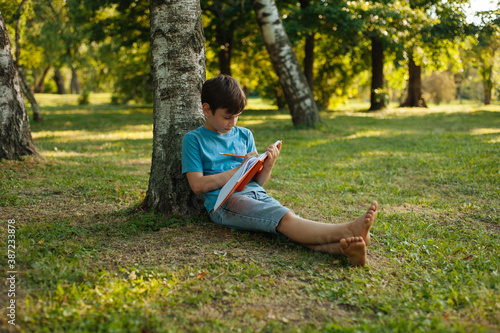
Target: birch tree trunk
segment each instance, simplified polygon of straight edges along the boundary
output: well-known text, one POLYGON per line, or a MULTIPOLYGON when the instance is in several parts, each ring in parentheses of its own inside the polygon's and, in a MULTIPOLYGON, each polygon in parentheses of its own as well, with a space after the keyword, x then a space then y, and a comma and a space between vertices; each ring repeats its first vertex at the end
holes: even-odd
POLYGON ((28 116, 25 107, 16 66, 12 56, 10 42, 3 17, 0 12, 0 159, 16 159, 25 155, 35 155, 39 156, 32 139, 28 116))
POLYGON ((148 190, 144 201, 139 208, 144 210, 155 209, 169 214, 198 215, 204 211, 202 197, 194 194, 191 190, 185 176, 181 172, 181 155, 182 139, 185 133, 202 125, 204 121, 201 105, 201 90, 205 77, 205 57, 203 27, 199 0, 179 0, 167 1, 151 0, 150 5, 150 18, 151 68, 153 79, 154 103, 154 127, 152 163, 148 190))
POLYGON ((294 125, 315 126, 320 122, 319 112, 309 85, 294 52, 281 20, 274 0, 252 0, 252 4, 261 30, 264 41, 272 62, 275 71, 284 90, 285 98, 291 114, 294 125))

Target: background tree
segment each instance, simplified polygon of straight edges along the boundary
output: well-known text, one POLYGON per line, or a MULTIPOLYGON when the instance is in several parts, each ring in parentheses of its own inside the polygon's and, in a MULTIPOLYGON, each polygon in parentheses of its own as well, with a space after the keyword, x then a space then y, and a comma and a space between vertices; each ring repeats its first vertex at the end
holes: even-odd
POLYGON ((491 104, 492 98, 492 93, 495 81, 495 70, 499 71, 500 49, 500 8, 495 11, 489 11, 477 13, 481 19, 481 23, 473 29, 476 33, 477 41, 472 50, 475 56, 474 61, 478 69, 483 85, 483 103, 487 105, 491 104))
POLYGON ((405 101, 400 105, 406 107, 427 107, 422 94, 422 65, 425 65, 428 70, 439 70, 448 65, 448 60, 450 66, 455 72, 458 58, 458 49, 460 41, 467 33, 466 28, 466 18, 463 7, 469 0, 451 0, 444 2, 437 0, 410 0, 410 6, 415 13, 415 17, 411 23, 411 33, 410 38, 406 43, 408 58, 408 71, 409 75, 407 95, 405 101))
POLYGON ((359 13, 362 18, 363 24, 363 36, 370 40, 371 70, 370 105, 369 111, 381 110, 387 106, 388 98, 388 91, 385 79, 384 67, 386 64, 386 54, 388 54, 393 61, 398 61, 403 58, 402 49, 405 41, 409 35, 409 21, 415 18, 415 14, 408 4, 390 0, 373 0, 369 2, 356 2, 353 7, 355 11, 359 13))
POLYGON ((10 42, 5 23, 2 15, 0 12, 0 159, 16 159, 25 155, 39 155, 36 149, 32 139, 29 121, 23 99, 16 66, 12 56, 10 42))
POLYGON ((113 90, 113 102, 124 104, 131 100, 138 102, 152 102, 153 96, 151 70, 147 64, 151 63, 149 42, 150 25, 149 0, 67 0, 68 8, 75 26, 78 26, 85 39, 85 55, 80 62, 86 65, 85 73, 88 82, 86 88, 91 90, 102 89, 113 90))
POLYGON ((246 30, 245 27, 250 21, 254 19, 249 1, 233 0, 229 1, 213 0, 202 0, 201 5, 206 21, 204 27, 206 43, 207 47, 213 50, 216 54, 215 58, 218 66, 219 73, 223 74, 232 75, 231 64, 235 47, 241 47, 241 30, 246 30))
POLYGON ((151 65, 153 78, 154 100, 154 127, 152 163, 148 191, 140 209, 154 209, 171 214, 197 215, 204 210, 201 198, 191 191, 186 178, 181 172, 181 156, 182 138, 187 132, 200 126, 204 119, 201 107, 201 88, 205 78, 205 60, 203 27, 199 0, 187 0, 170 2, 158 1, 150 1, 151 27, 151 65))
POLYGON ((291 45, 282 23, 278 10, 274 1, 270 0, 252 0, 252 3, 260 29, 275 71, 277 74, 284 91, 285 98, 291 114, 294 125, 313 126, 317 125, 320 121, 319 113, 311 90, 291 45))
POLYGON ((360 13, 356 11, 356 2, 336 1, 324 1, 310 0, 299 5, 295 2, 287 1, 284 23, 298 57, 303 62, 305 73, 310 72, 312 66, 313 74, 305 74, 309 81, 312 77, 314 97, 320 107, 325 109, 343 102, 358 93, 357 84, 362 80, 361 76, 368 64, 367 54, 369 45, 363 35, 363 20, 359 17, 360 13))
POLYGON ((20 41, 21 29, 20 27, 21 23, 21 19, 24 5, 26 4, 27 0, 23 0, 19 5, 18 9, 14 15, 14 20, 16 20, 15 39, 15 58, 16 68, 17 68, 21 86, 25 96, 27 97, 30 103, 32 108, 33 116, 34 121, 41 121, 43 120, 40 109, 33 92, 28 82, 23 68, 20 63, 21 47, 20 41))

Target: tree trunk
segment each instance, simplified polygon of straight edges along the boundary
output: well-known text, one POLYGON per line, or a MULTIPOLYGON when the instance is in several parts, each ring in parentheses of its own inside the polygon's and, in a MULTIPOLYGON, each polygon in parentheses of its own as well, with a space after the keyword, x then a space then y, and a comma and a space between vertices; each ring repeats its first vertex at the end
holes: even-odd
POLYGON ((482 79, 484 96, 483 95, 484 100, 483 101, 484 105, 490 105, 491 101, 493 86, 492 78, 493 72, 493 63, 491 59, 494 59, 494 57, 488 58, 480 57, 481 62, 481 66, 479 70, 482 79))
POLYGON ((78 75, 76 69, 77 68, 71 67, 72 73, 71 81, 70 86, 70 90, 71 94, 80 94, 81 92, 81 87, 80 83, 78 79, 78 75))
POLYGON ((200 4, 199 0, 166 1, 154 0, 150 2, 151 58, 151 67, 153 79, 154 103, 154 127, 152 163, 148 189, 145 200, 138 209, 153 209, 170 214, 189 215, 199 215, 204 211, 203 199, 192 192, 185 176, 181 171, 181 158, 182 138, 189 131, 201 126, 204 121, 201 105, 201 88, 205 78, 205 63, 204 38, 200 4))
POLYGON ((230 69, 233 46, 233 28, 227 29, 220 25, 217 29, 217 41, 219 45, 218 55, 219 63, 219 69, 222 74, 226 74, 231 76, 231 67, 230 69))
POLYGON ((28 116, 25 108, 22 94, 17 71, 14 60, 12 56, 10 42, 3 17, 0 12, 0 159, 16 159, 22 156, 29 155, 34 155, 39 156, 32 139, 28 116))
POLYGON ((66 94, 66 91, 64 82, 64 78, 59 68, 57 68, 55 69, 54 80, 55 81, 57 88, 57 93, 60 94, 66 94))
POLYGON ((401 107, 427 107, 424 99, 422 93, 421 68, 421 67, 416 65, 414 61, 412 56, 410 56, 409 63, 409 73, 408 94, 405 102, 401 104, 401 107))
POLYGON ((47 74, 50 69, 51 65, 47 66, 43 72, 41 77, 38 82, 35 86, 34 91, 34 93, 43 93, 44 91, 44 81, 47 74))
POLYGON ((309 85, 293 50, 280 18, 275 2, 272 0, 252 0, 252 4, 259 24, 266 47, 270 56, 273 67, 277 75, 283 88, 286 101, 290 111, 294 125, 313 126, 317 125, 320 121, 319 112, 309 85))
POLYGON ((307 81, 311 90, 312 94, 314 90, 314 83, 313 85, 314 76, 313 72, 314 64, 314 50, 315 38, 313 34, 309 35, 307 35, 305 41, 305 46, 304 69, 304 73, 307 81))
POLYGON ((371 51, 372 67, 371 96, 371 105, 369 111, 375 111, 384 109, 386 106, 386 101, 384 87, 384 74, 383 70, 384 60, 384 49, 383 42, 376 37, 372 37, 371 40, 372 47, 371 51))
MULTIPOLYGON (((311 33, 306 35, 305 39, 304 56, 304 60, 303 64, 304 70, 304 74, 311 90, 312 93, 314 90, 313 84, 314 76, 313 70, 314 66, 314 50, 315 38, 313 33, 311 33)), ((310 0, 300 0, 300 5, 302 10, 305 10, 310 4, 310 0)))
POLYGON ((493 87, 491 79, 490 81, 484 82, 484 105, 489 105, 491 104, 492 92, 493 87))

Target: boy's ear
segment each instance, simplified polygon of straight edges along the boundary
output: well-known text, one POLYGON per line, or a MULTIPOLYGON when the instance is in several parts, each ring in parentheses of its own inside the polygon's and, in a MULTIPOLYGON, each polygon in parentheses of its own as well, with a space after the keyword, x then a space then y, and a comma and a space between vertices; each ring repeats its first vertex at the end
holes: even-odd
POLYGON ((207 117, 211 115, 213 115, 213 111, 211 109, 210 105, 207 103, 203 103, 202 105, 202 109, 205 116, 207 117))

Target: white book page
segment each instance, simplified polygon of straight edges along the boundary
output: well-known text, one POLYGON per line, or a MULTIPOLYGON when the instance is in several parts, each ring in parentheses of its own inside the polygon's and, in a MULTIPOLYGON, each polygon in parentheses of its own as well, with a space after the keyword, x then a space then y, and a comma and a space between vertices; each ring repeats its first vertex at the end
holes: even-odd
POLYGON ((236 172, 229 180, 221 189, 218 196, 214 209, 215 211, 219 207, 241 177, 257 162, 258 158, 252 157, 246 161, 244 165, 239 168, 236 172))

